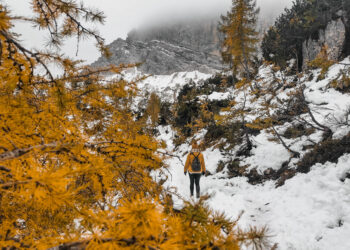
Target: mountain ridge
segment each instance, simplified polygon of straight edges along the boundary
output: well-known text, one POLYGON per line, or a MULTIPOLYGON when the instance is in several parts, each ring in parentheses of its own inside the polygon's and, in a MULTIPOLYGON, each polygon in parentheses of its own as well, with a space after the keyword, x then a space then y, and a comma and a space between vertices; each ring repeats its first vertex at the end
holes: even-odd
POLYGON ((220 36, 217 26, 218 20, 210 19, 209 20, 193 21, 189 23, 179 22, 178 23, 149 27, 131 31, 126 39, 118 38, 110 44, 108 46, 112 54, 111 58, 99 57, 92 65, 93 67, 104 66, 111 64, 130 63, 142 63, 138 68, 142 73, 161 75, 184 71, 193 71, 197 70, 203 73, 208 73, 213 74, 224 67, 221 61, 220 50, 220 36))

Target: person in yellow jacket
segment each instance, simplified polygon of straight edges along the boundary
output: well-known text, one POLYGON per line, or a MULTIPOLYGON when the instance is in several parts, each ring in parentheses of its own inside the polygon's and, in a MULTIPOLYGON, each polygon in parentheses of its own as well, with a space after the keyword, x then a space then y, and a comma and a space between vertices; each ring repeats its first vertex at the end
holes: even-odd
POLYGON ((204 175, 206 171, 204 159, 203 155, 200 151, 197 143, 193 141, 191 152, 188 154, 184 169, 184 173, 186 176, 187 172, 189 172, 190 184, 190 190, 191 196, 193 196, 194 188, 194 183, 196 186, 196 194, 198 199, 200 196, 200 179, 201 175, 204 175))

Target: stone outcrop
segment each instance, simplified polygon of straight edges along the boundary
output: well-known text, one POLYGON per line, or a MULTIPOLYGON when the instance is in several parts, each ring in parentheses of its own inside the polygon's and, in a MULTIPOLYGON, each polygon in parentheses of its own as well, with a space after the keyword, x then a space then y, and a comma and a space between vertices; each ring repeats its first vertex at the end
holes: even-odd
POLYGON ((164 27, 149 28, 130 32, 125 40, 120 38, 111 43, 109 47, 112 54, 111 58, 100 57, 92 66, 105 66, 111 64, 143 63, 137 68, 144 73, 161 75, 162 74, 169 74, 182 71, 192 71, 197 70, 204 73, 213 73, 217 70, 222 70, 222 65, 219 51, 220 45, 216 19, 211 21, 189 22, 162 26, 164 27))
POLYGON ((331 21, 324 30, 320 30, 318 36, 318 40, 314 40, 310 37, 308 40, 304 41, 302 48, 303 54, 303 66, 306 67, 307 63, 315 59, 320 52, 321 52, 322 48, 326 48, 327 50, 328 59, 333 60, 338 60, 340 57, 344 48, 346 40, 346 28, 341 18, 331 21))

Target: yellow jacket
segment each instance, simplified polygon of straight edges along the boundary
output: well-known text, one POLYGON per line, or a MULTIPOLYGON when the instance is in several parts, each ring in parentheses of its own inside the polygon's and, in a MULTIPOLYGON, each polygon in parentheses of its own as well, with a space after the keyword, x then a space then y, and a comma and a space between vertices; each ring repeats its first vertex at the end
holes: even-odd
POLYGON ((206 171, 204 160, 203 154, 199 152, 192 152, 188 154, 184 169, 184 172, 195 173, 201 173, 206 171), (192 168, 192 162, 197 155, 199 155, 198 158, 200 162, 201 168, 201 170, 199 171, 193 171, 192 168))

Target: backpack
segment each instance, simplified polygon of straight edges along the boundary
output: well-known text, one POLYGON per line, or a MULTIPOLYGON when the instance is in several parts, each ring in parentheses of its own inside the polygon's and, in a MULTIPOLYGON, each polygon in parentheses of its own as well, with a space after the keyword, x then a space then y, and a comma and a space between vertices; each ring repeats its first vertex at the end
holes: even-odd
POLYGON ((194 158, 191 165, 192 171, 199 172, 201 171, 201 166, 199 158, 198 158, 200 154, 199 153, 196 157, 193 153, 191 153, 194 157, 194 158))

